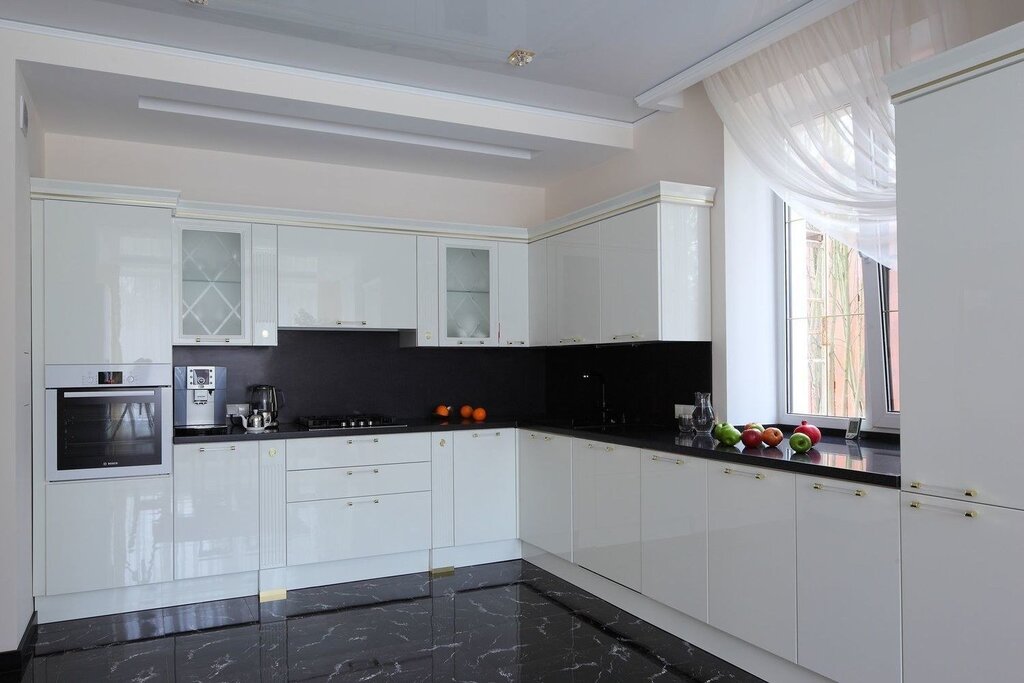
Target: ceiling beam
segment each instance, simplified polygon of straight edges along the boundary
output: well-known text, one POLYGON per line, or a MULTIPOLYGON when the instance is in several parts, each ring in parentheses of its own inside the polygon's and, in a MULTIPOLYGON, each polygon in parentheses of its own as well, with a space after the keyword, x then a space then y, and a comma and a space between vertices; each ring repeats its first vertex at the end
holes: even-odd
POLYGON ((673 97, 693 85, 792 34, 852 4, 857 0, 812 0, 756 31, 733 43, 703 60, 637 96, 634 100, 641 108, 668 110, 675 109, 673 97))

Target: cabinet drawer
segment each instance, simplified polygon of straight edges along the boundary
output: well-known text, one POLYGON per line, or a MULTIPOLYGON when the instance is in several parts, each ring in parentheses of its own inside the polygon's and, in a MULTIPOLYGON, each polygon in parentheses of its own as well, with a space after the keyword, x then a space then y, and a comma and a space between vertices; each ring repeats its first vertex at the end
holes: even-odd
POLYGON ((288 542, 287 547, 288 564, 292 565, 340 560, 428 549, 430 545, 430 492, 418 492, 390 495, 289 503, 287 513, 288 542))
POLYGON ((430 462, 430 438, 428 433, 412 434, 378 434, 338 437, 311 438, 290 440, 287 446, 287 466, 289 470, 300 470, 416 462, 430 462))
POLYGON ((392 494, 430 490, 431 467, 429 462, 386 465, 374 465, 318 470, 289 471, 287 479, 287 499, 289 503, 336 498, 392 494))

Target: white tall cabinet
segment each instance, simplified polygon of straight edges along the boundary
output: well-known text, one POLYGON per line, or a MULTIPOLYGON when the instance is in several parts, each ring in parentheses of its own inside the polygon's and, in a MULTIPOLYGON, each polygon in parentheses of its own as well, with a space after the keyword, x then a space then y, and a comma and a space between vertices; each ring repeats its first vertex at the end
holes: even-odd
POLYGON ((1020 172, 1024 151, 1024 25, 1019 24, 894 74, 887 79, 896 107, 899 178, 898 196, 903 498, 902 527, 904 681, 1016 680, 1024 666, 1024 652, 1013 640, 1022 630, 1020 575, 1024 565, 1024 462, 1010 445, 998 443, 982 445, 935 437, 935 425, 956 425, 968 430, 1020 424, 1019 387, 1024 381, 1018 342, 1024 330, 1017 312, 1024 297, 1019 255, 1024 247, 1020 216, 1020 172), (934 391, 938 377, 944 390, 934 391))

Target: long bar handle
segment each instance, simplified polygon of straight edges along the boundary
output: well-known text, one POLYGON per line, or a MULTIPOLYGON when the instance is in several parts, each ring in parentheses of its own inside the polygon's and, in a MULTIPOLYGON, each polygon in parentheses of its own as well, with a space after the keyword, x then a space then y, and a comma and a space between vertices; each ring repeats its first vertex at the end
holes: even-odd
POLYGON ((344 320, 337 320, 335 325, 346 326, 366 326, 369 322, 365 320, 352 320, 348 321, 344 320))
POLYGON ((347 442, 349 445, 357 443, 379 443, 379 438, 368 438, 366 439, 348 439, 347 442))
POLYGON ((910 488, 917 490, 923 490, 930 488, 947 491, 955 491, 960 495, 970 498, 974 498, 978 497, 978 493, 977 489, 971 488, 962 488, 935 486, 926 486, 922 481, 911 481, 910 488))
MULTIPOLYGON (((604 451, 610 452, 614 451, 614 447, 607 445, 603 446, 604 451)), ((591 449, 597 448, 601 448, 600 446, 596 446, 592 443, 588 442, 587 447, 591 449)))
POLYGON ((751 477, 758 480, 762 480, 765 479, 765 475, 760 472, 749 472, 742 470, 738 470, 731 468, 724 468, 723 471, 724 474, 738 474, 751 477))
POLYGON ((201 337, 195 337, 195 343, 211 343, 215 344, 224 343, 231 343, 231 337, 225 337, 222 341, 218 339, 205 339, 201 337))
POLYGON ((499 430, 495 432, 488 432, 482 433, 474 432, 472 435, 473 438, 478 438, 482 436, 487 436, 500 437, 501 433, 499 430))
POLYGON ((663 456, 655 455, 651 456, 652 461, 664 462, 679 465, 685 464, 681 458, 668 458, 663 456))
MULTIPOLYGON (((530 433, 529 438, 531 439, 535 439, 539 438, 539 435, 535 433, 530 433)), ((545 435, 544 434, 543 439, 543 440, 547 441, 551 441, 553 437, 545 435)))
MULTIPOLYGON (((486 340, 482 339, 481 340, 471 343, 475 343, 480 345, 484 345, 486 342, 486 340)), ((467 344, 467 342, 463 340, 458 340, 456 345, 463 345, 467 344)))
POLYGON ((824 484, 816 481, 812 486, 813 490, 824 491, 829 491, 841 493, 848 493, 858 497, 863 497, 867 495, 867 490, 859 488, 850 490, 846 488, 824 484))
POLYGON ((371 470, 366 469, 354 470, 350 470, 346 471, 346 475, 352 475, 356 473, 371 473, 375 474, 379 473, 379 468, 374 468, 371 470))
POLYGON ((581 343, 584 339, 577 337, 571 337, 567 338, 559 339, 559 344, 572 343, 581 343))
MULTIPOLYGON (((927 507, 929 507, 947 512, 950 512, 955 514, 959 514, 959 511, 935 505, 926 505, 918 501, 912 501, 909 505, 910 508, 915 509, 921 509, 927 507)), ((963 516, 969 518, 977 518, 980 514, 974 510, 968 510, 963 512, 963 516)))
POLYGON ((236 451, 237 449, 236 445, 231 445, 224 447, 206 447, 204 446, 199 448, 199 453, 214 451, 236 451))
POLYGON ((357 504, 371 504, 369 503, 378 504, 380 499, 375 498, 371 500, 366 500, 348 501, 347 506, 351 507, 357 504))
POLYGON ((615 335, 610 338, 614 341, 625 339, 636 340, 640 340, 641 336, 635 333, 628 333, 626 334, 615 335))
POLYGON ((526 341, 524 340, 506 340, 506 345, 526 345, 526 341))

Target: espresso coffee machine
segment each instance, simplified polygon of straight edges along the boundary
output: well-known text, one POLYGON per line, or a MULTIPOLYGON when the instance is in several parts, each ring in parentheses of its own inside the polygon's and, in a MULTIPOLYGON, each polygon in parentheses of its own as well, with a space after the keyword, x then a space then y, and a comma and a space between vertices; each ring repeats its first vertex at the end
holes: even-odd
POLYGON ((176 430, 185 430, 208 433, 214 431, 227 429, 227 371, 225 367, 203 366, 179 366, 174 368, 174 425, 176 430))

